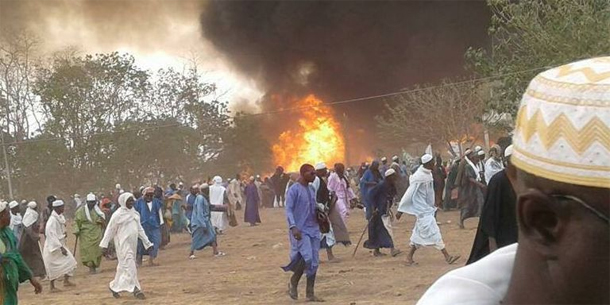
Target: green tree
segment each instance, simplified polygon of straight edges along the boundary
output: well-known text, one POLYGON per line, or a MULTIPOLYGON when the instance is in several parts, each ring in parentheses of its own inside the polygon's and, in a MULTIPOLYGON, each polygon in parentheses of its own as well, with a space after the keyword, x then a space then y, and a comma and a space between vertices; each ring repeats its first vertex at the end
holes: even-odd
POLYGON ((503 75, 492 82, 493 95, 487 101, 487 109, 502 113, 515 114, 521 97, 531 79, 547 67, 557 66, 581 59, 610 54, 610 1, 604 0, 547 0, 543 1, 533 0, 518 1, 506 0, 487 0, 492 13, 491 25, 489 29, 491 40, 491 48, 469 49, 466 54, 471 69, 480 76, 490 76, 503 75))

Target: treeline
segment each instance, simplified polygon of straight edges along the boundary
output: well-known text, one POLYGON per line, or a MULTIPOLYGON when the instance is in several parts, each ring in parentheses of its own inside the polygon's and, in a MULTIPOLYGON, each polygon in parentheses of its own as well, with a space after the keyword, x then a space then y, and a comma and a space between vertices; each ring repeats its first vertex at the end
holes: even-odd
POLYGON ((75 192, 108 191, 118 182, 127 189, 146 183, 162 183, 179 180, 188 182, 217 174, 231 177, 245 169, 255 173, 271 168, 269 145, 263 137, 253 116, 231 115, 226 102, 215 98, 217 91, 215 84, 206 82, 194 63, 180 72, 170 68, 153 72, 137 67, 133 55, 116 53, 84 55, 70 49, 50 55, 40 55, 38 41, 28 34, 21 33, 3 37, 0 43, 0 131, 2 147, 6 150, 6 162, 1 162, 0 198, 9 199, 8 178, 9 172, 15 198, 40 198, 49 193, 67 196, 75 192))

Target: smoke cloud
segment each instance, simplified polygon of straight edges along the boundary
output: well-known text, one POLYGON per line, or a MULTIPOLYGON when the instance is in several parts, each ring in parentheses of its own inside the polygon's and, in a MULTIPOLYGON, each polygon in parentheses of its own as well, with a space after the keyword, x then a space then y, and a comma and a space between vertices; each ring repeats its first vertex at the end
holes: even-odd
MULTIPOLYGON (((291 99, 277 99, 278 95, 302 95, 312 92, 326 101, 341 100, 401 90, 418 83, 436 82, 442 78, 464 76, 464 54, 468 47, 486 44, 490 14, 484 1, 229 1, 215 0, 208 4, 201 15, 201 25, 204 37, 215 45, 240 71, 256 80, 269 96, 262 103, 263 111, 291 106, 284 104, 291 99)), ((368 100, 334 107, 338 113, 346 113, 350 119, 350 128, 354 134, 365 133, 366 137, 356 145, 353 140, 350 148, 357 149, 374 144, 372 116, 379 113, 383 105, 379 100, 368 100)), ((282 131, 282 120, 274 119, 272 124, 282 131)), ((370 151, 359 154, 371 155, 370 151)))

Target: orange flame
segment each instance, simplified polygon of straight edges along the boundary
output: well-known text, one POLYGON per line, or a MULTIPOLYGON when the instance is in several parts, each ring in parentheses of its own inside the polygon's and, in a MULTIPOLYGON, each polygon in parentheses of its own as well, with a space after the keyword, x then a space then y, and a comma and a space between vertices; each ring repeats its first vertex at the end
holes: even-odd
POLYGON ((343 162, 345 157, 345 147, 344 140, 339 123, 335 119, 332 109, 326 105, 314 95, 311 94, 297 102, 297 108, 301 108, 298 124, 291 129, 284 132, 279 136, 277 143, 272 146, 272 150, 275 164, 283 166, 286 171, 298 171, 301 165, 305 163, 314 164, 321 161, 326 162, 328 167, 337 162, 343 162))

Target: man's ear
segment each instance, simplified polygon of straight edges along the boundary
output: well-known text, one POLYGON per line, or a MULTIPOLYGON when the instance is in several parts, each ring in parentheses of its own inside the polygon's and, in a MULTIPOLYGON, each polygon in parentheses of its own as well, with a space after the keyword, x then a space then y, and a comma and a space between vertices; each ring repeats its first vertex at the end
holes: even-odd
POLYGON ((552 260, 556 259, 559 255, 559 245, 566 222, 561 216, 560 209, 548 196, 537 190, 529 190, 519 196, 517 204, 517 210, 518 222, 520 230, 519 242, 525 244, 539 254, 547 259, 552 260))

